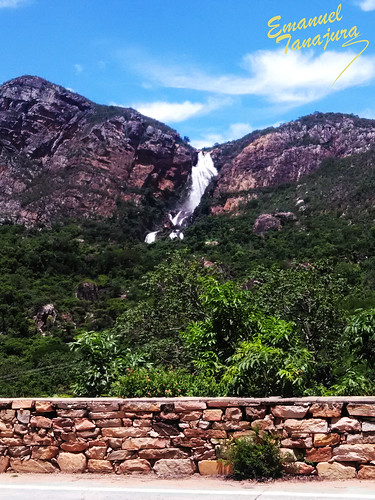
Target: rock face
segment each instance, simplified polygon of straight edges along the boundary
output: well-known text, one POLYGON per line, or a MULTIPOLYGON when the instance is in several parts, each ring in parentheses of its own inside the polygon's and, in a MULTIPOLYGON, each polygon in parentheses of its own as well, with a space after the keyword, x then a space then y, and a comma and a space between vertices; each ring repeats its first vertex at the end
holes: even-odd
POLYGON ((174 130, 131 109, 97 105, 81 96, 37 77, 24 76, 7 82, 0 87, 0 217, 29 225, 37 223, 48 224, 59 218, 74 216, 83 217, 98 216, 107 217, 114 213, 117 203, 129 201, 141 204, 145 189, 154 196, 167 200, 171 193, 185 184, 195 158, 194 150, 187 145, 174 130))
POLYGON ((324 159, 332 157, 340 158, 367 151, 375 144, 375 121, 358 118, 352 115, 315 113, 315 114, 281 126, 276 129, 270 129, 250 134, 242 139, 221 145, 213 149, 211 155, 216 166, 220 171, 217 181, 214 197, 224 201, 217 206, 212 207, 213 213, 227 212, 236 212, 239 204, 249 199, 249 194, 244 198, 243 193, 257 188, 275 186, 289 182, 298 181, 303 177, 317 170, 324 159))

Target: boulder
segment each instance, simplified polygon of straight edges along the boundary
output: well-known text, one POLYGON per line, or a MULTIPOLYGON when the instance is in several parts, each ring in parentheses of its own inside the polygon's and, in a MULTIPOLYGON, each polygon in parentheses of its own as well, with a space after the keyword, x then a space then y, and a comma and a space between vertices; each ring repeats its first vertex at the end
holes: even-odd
POLYGON ((356 478, 357 474, 356 469, 354 466, 338 463, 331 463, 324 462, 317 464, 316 468, 319 477, 323 479, 332 480, 344 480, 349 479, 356 478))
POLYGON ((22 460, 18 458, 10 459, 10 465, 13 470, 18 473, 52 473, 56 472, 56 468, 48 461, 41 461, 33 459, 22 460))
POLYGON ((190 475, 194 473, 196 469, 193 462, 189 459, 160 459, 154 465, 153 469, 156 474, 160 476, 177 476, 190 475))
POLYGON ((128 474, 139 473, 148 473, 151 471, 151 467, 150 463, 146 460, 142 459, 134 459, 132 460, 126 460, 125 462, 121 463, 118 469, 119 474, 120 473, 128 474))
POLYGON ((58 455, 57 462, 60 468, 61 472, 68 473, 81 473, 85 470, 87 462, 85 455, 81 453, 77 454, 75 453, 63 452, 58 455))

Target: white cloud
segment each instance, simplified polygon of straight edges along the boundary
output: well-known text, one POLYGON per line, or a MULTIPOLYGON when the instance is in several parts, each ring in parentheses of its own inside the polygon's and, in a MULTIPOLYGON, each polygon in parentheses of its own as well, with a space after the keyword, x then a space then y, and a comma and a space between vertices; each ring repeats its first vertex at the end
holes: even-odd
POLYGON ((315 56, 313 51, 292 52, 290 49, 286 55, 283 49, 275 51, 260 51, 247 55, 243 58, 242 65, 246 73, 240 76, 232 75, 211 75, 197 68, 170 67, 149 62, 137 68, 158 83, 166 87, 190 89, 230 95, 252 95, 261 96, 274 103, 281 103, 294 106, 314 101, 326 96, 331 92, 366 83, 375 77, 375 57, 362 55, 345 71, 332 88, 332 84, 342 71, 356 55, 353 51, 340 52, 327 51, 315 56))
POLYGON ((0 0, 0 8, 15 8, 20 6, 28 1, 29 0, 0 0))
POLYGON ((219 133, 210 133, 206 134, 202 137, 200 139, 192 140, 191 143, 195 148, 200 149, 211 146, 216 143, 222 143, 241 138, 245 135, 251 132, 253 129, 249 123, 235 123, 230 125, 229 129, 223 132, 219 133))
POLYGON ((364 11, 370 11, 375 10, 375 0, 362 0, 359 4, 360 8, 364 11))
MULTIPOLYGON (((135 103, 130 106, 145 115, 163 122, 173 123, 176 122, 181 122, 193 117, 193 116, 207 114, 214 110, 231 103, 232 102, 230 98, 210 98, 205 102, 197 102, 185 101, 180 103, 174 102, 159 101, 148 103, 135 103)), ((111 105, 117 105, 119 104, 111 103, 111 105)))
POLYGON ((81 74, 83 71, 83 66, 80 64, 74 64, 74 69, 77 75, 81 74))

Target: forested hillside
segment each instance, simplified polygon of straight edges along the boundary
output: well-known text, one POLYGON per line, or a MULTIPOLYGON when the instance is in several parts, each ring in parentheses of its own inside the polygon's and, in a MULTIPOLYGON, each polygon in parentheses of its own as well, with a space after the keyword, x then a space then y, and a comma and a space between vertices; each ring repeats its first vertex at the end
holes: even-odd
POLYGON ((206 192, 188 227, 183 227, 184 239, 170 240, 174 217, 189 190, 192 168, 198 153, 175 131, 130 109, 101 106, 37 77, 21 77, 0 87, 0 396, 86 395, 151 396, 195 395, 292 396, 312 394, 373 394, 375 390, 374 348, 375 344, 375 173, 375 122, 350 115, 317 113, 273 129, 255 132, 237 141, 215 146, 210 152, 219 173, 206 192), (144 244, 146 233, 158 230, 156 242, 144 244))

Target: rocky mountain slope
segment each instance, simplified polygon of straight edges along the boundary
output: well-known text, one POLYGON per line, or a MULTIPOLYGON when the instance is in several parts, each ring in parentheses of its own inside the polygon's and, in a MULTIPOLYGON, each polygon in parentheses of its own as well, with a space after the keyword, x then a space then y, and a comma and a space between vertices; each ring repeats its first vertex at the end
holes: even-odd
POLYGON ((216 206, 212 207, 212 213, 235 212, 241 203, 257 196, 254 192, 259 188, 270 187, 290 182, 295 182, 316 171, 326 158, 341 158, 366 152, 375 145, 375 120, 362 119, 352 115, 316 113, 278 127, 252 133, 239 140, 224 144, 214 148, 211 153, 217 167, 220 171, 213 196, 216 201, 216 206))
POLYGON ((195 158, 194 150, 182 141, 178 133, 163 124, 142 115, 135 110, 97 105, 81 96, 37 77, 25 76, 7 82, 0 87, 0 218, 27 224, 41 223, 48 224, 62 217, 111 216, 120 202, 132 201, 140 206, 146 194, 167 203, 186 182, 195 158))

